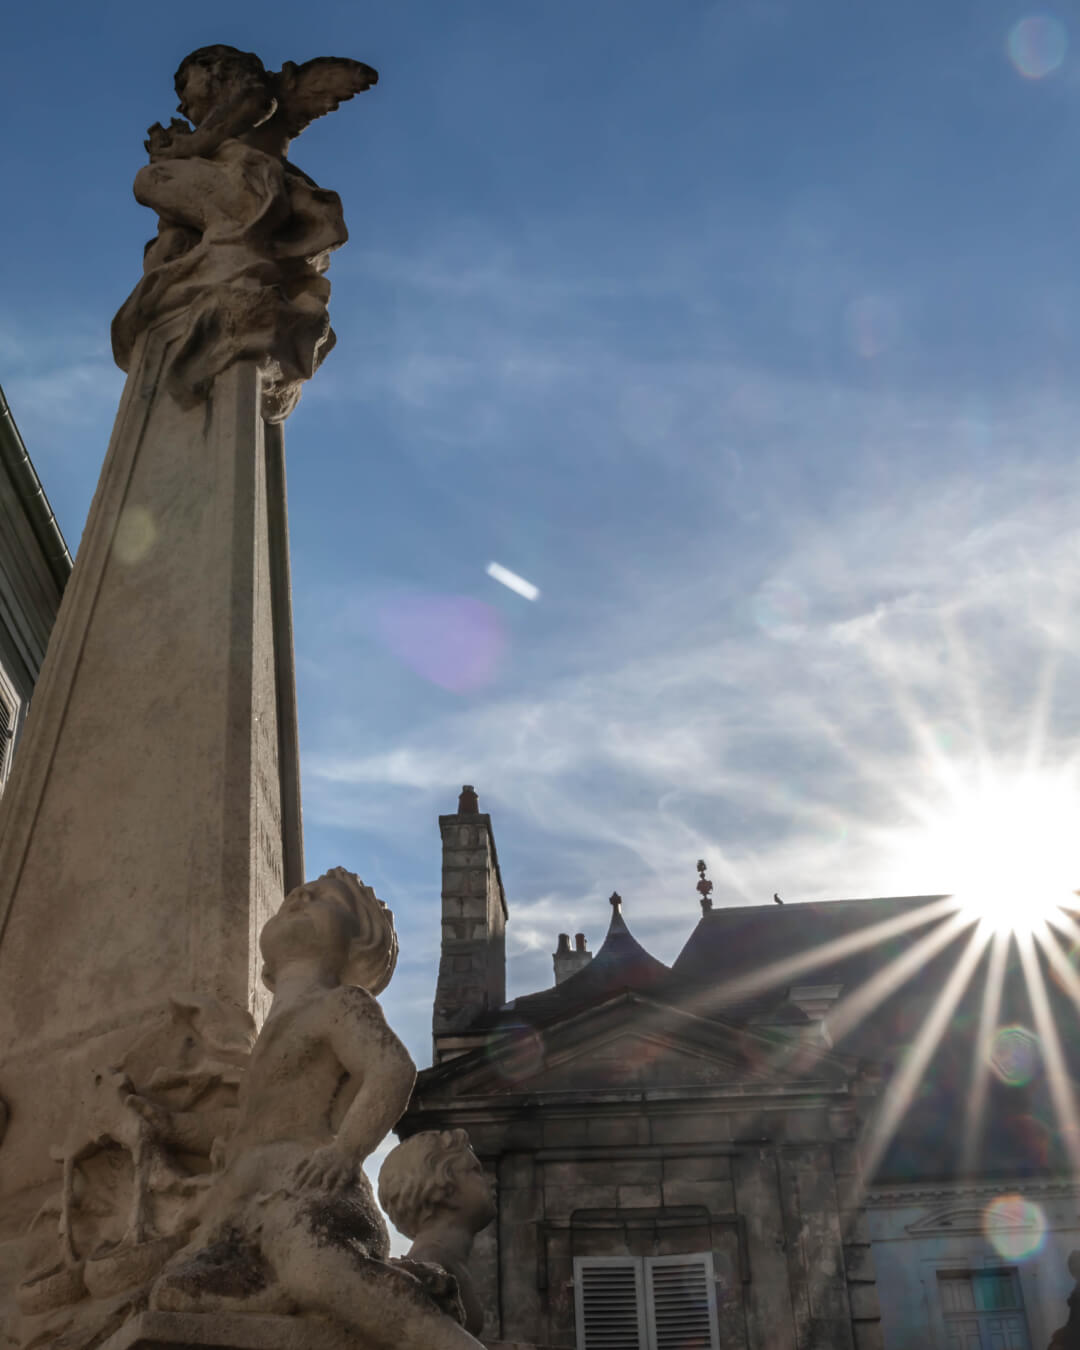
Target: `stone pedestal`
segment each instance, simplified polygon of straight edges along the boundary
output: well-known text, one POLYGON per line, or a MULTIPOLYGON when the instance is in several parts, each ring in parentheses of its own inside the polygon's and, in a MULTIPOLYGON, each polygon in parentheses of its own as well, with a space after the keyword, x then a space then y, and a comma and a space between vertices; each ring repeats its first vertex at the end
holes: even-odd
MULTIPOLYGON (((220 1314, 212 1316, 155 1312, 144 1312, 129 1322, 101 1346, 101 1350, 281 1350, 366 1350, 357 1338, 325 1321, 315 1318, 220 1314)), ((546 1350, 550 1348, 517 1342, 487 1342, 488 1350, 546 1350)))
POLYGON ((365 1350, 364 1346, 345 1330, 319 1318, 230 1314, 201 1315, 159 1312, 144 1312, 130 1321, 102 1345, 101 1350, 203 1350, 307 1350, 365 1350))
POLYGON ((206 404, 183 410, 161 386, 163 363, 184 325, 182 318, 153 327, 137 344, 104 468, 10 782, 0 807, 0 1095, 10 1107, 10 1126, 0 1149, 0 1239, 13 1235, 29 1218, 37 1188, 58 1178, 48 1150, 77 1118, 91 1076, 110 1063, 172 993, 223 997, 259 1014, 266 995, 259 982, 258 932, 302 870, 280 431, 267 444, 260 409, 260 376, 253 362, 236 363, 217 378, 206 404))

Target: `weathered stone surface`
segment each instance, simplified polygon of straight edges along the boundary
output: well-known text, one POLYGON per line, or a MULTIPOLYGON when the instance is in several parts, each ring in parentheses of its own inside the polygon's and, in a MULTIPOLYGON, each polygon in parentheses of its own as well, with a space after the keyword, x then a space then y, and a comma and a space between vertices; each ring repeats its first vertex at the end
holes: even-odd
POLYGON ((333 342, 326 306, 330 287, 324 276, 330 252, 347 241, 338 195, 318 188, 284 158, 291 140, 312 121, 377 82, 377 72, 360 62, 326 57, 268 73, 256 55, 218 44, 189 54, 174 79, 181 109, 194 126, 174 118, 168 128, 155 124, 146 143, 151 162, 136 175, 135 198, 159 213, 159 233, 144 254, 144 276, 113 321, 113 348, 118 365, 128 371, 139 336, 162 319, 182 312, 185 326, 164 367, 164 384, 183 407, 204 403, 218 375, 238 361, 253 361, 262 373, 262 412, 269 422, 284 420, 333 342))
POLYGON ((614 1186, 555 1186, 547 1185, 538 1199, 546 1218, 565 1220, 577 1209, 612 1208, 618 1204, 619 1191, 628 1189, 614 1186))
POLYGON ((852 1285, 849 1290, 852 1318, 858 1321, 872 1320, 880 1317, 880 1305, 876 1284, 870 1283, 852 1285))
POLYGON ((665 1180, 662 1187, 662 1200, 664 1204, 672 1206, 705 1205, 714 1215, 735 1212, 734 1186, 730 1179, 712 1180, 665 1180))
POLYGON ((770 1350, 797 1350, 783 1234, 783 1218, 775 1159, 767 1152, 748 1152, 732 1160, 738 1211, 745 1216, 747 1248, 753 1278, 746 1290, 746 1314, 749 1344, 753 1346, 768 1346, 770 1350))
POLYGON ((96 1067, 117 1062, 145 1020, 168 1008, 168 994, 188 991, 261 1012, 256 933, 281 899, 286 868, 277 716, 283 683, 292 686, 292 656, 276 643, 265 451, 257 369, 237 363, 218 379, 209 405, 190 411, 154 394, 168 350, 183 328, 179 320, 154 329, 140 341, 98 490, 9 787, 0 803, 0 1081, 11 1108, 11 1124, 0 1155, 1 1237, 19 1191, 56 1180, 48 1146, 63 1138, 96 1067))
POLYGON ((71 1345, 91 1344, 131 1311, 113 1297, 147 1284, 186 1239, 206 1190, 215 1140, 226 1136, 236 1119, 239 1086, 256 1030, 248 1012, 211 999, 174 999, 168 1015, 151 1021, 117 1065, 97 1067, 66 1135, 53 1152, 62 1165, 61 1188, 41 1205, 24 1243, 16 1301, 22 1313, 21 1337, 24 1345, 44 1345, 62 1333, 71 1345))
POLYGON ((856 1350, 885 1350, 884 1330, 880 1321, 856 1321, 854 1325, 854 1337, 856 1350))
POLYGON ((534 1342, 510 1341, 502 1341, 488 1340, 484 1343, 488 1350, 556 1350, 556 1347, 546 1346, 534 1342))
POLYGON ((843 1249, 846 1274, 849 1283, 862 1282, 873 1282, 876 1277, 872 1246, 868 1244, 846 1244, 843 1249))
POLYGON ((212 1314, 182 1314, 151 1311, 140 1313, 104 1343, 100 1350, 191 1350, 203 1347, 210 1350, 365 1350, 352 1332, 322 1319, 218 1313, 212 1314))
POLYGON ((665 1185, 672 1181, 687 1182, 726 1180, 732 1176, 730 1156, 717 1154, 701 1156, 669 1156, 664 1158, 662 1164, 662 1174, 665 1185))
MULTIPOLYGON (((483 1011, 499 1007, 505 1000, 505 937, 506 907, 489 816, 471 808, 463 814, 439 817, 443 848, 442 897, 442 949, 433 1014, 433 1032, 436 1062, 460 1048, 447 1045, 457 1032, 468 1028, 483 1011)), ((472 808, 476 793, 465 803, 472 808)))

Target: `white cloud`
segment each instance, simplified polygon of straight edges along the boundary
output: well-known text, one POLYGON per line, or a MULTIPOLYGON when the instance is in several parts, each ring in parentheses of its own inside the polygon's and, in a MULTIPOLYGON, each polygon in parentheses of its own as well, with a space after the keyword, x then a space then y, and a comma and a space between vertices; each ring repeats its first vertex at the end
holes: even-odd
POLYGON ((891 504, 852 512, 838 529, 797 531, 772 575, 796 587, 806 600, 797 637, 776 636, 766 624, 709 614, 710 576, 703 574, 662 597, 648 591, 630 621, 604 624, 575 655, 577 672, 546 681, 536 671, 527 692, 494 693, 363 754, 325 750, 307 756, 308 812, 344 823, 360 802, 373 828, 391 831, 402 800, 446 811, 448 790, 467 773, 519 850, 531 830, 552 850, 535 896, 519 903, 525 946, 554 924, 578 921, 587 898, 593 932, 605 919, 595 902, 604 886, 648 898, 647 928, 675 910, 691 919, 693 861, 703 855, 713 865, 718 901, 766 901, 777 888, 791 899, 902 891, 904 879, 885 876, 881 838, 933 784, 935 753, 971 756, 983 737, 990 753, 1012 754, 1031 732, 1031 711, 1049 666, 1057 667, 1056 754, 1074 752, 1080 727, 1075 640, 1061 617, 1080 597, 1080 555, 1075 544, 1069 475, 1048 470, 1035 498, 1026 471, 1001 470, 977 489, 990 524, 965 505, 974 487, 960 480, 891 504), (590 850, 593 872, 604 871, 611 881, 590 882, 590 850), (389 788, 397 805, 379 805, 389 788))

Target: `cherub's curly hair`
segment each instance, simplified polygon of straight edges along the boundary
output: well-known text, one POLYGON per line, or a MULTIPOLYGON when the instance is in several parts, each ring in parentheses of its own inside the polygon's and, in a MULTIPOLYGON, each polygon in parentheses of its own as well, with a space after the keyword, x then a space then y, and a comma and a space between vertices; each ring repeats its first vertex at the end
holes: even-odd
POLYGON ((421 1132, 405 1140, 388 1154, 378 1175, 378 1201, 399 1232, 410 1239, 445 1205, 456 1189, 455 1167, 464 1152, 472 1151, 467 1131, 460 1129, 421 1132))
MULTIPOLYGON (((359 877, 344 868, 331 868, 314 882, 306 883, 309 890, 323 885, 332 887, 348 908, 353 921, 347 960, 342 976, 342 984, 360 986, 376 996, 387 986, 395 968, 398 952, 398 943, 392 912, 359 877)), ((273 971, 264 964, 261 977, 268 988, 273 989, 273 971)))
POLYGON ((174 86, 181 103, 181 111, 188 115, 183 103, 182 87, 184 75, 189 67, 194 64, 210 65, 219 63, 226 64, 257 83, 269 84, 270 76, 259 57, 255 53, 245 52, 225 44, 215 44, 197 49, 184 58, 174 75, 174 86))

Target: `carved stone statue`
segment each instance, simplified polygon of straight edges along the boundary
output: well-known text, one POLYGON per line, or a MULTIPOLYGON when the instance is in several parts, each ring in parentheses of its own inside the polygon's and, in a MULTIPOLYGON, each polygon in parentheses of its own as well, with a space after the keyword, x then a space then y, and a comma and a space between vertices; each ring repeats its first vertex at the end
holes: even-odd
POLYGON ((458 1316, 468 1331, 478 1336, 483 1326, 483 1313, 467 1266, 475 1235, 495 1218, 496 1210, 492 1184, 471 1147, 464 1129, 428 1131, 414 1135, 391 1151, 381 1168, 378 1185, 379 1201, 399 1232, 413 1240, 407 1256, 398 1263, 424 1281, 432 1267, 453 1276, 461 1307, 458 1316))
POLYGON ((90 1344, 124 1321, 138 1302, 138 1293, 162 1268, 170 1255, 187 1241, 210 1181, 215 1144, 230 1131, 235 1120, 239 1082, 256 1034, 250 1014, 220 1000, 191 996, 170 999, 169 1010, 136 1039, 118 1064, 90 1070, 67 1137, 51 1151, 62 1169, 61 1190, 42 1207, 31 1226, 17 1302, 23 1315, 22 1345, 51 1345, 62 1333, 68 1345, 90 1344))
POLYGON ((282 421, 294 407, 303 381, 310 378, 335 341, 327 315, 329 253, 348 239, 338 194, 322 189, 285 158, 291 140, 311 122, 377 82, 377 71, 359 61, 323 57, 269 73, 255 54, 216 44, 190 53, 174 77, 183 119, 151 127, 146 145, 151 162, 135 176, 135 199, 159 213, 159 232, 144 254, 144 276, 113 321, 113 350, 118 366, 127 371, 136 339, 145 328, 172 313, 186 312, 188 324, 167 365, 167 386, 180 403, 190 407, 207 398, 215 376, 236 360, 256 360, 263 371, 263 412, 268 421, 282 421))
POLYGON ((174 999, 169 1016, 140 1036, 118 1064, 92 1073, 67 1137, 53 1153, 62 1166, 61 1190, 41 1209, 30 1230, 26 1272, 18 1290, 22 1350, 91 1350, 145 1310, 220 1319, 221 1315, 276 1314, 292 1320, 289 1344, 317 1343, 328 1330, 361 1350, 473 1350, 479 1344, 460 1323, 476 1324, 478 1310, 465 1267, 472 1235, 494 1215, 491 1189, 461 1130, 435 1136, 433 1175, 408 1174, 423 1163, 421 1143, 402 1144, 390 1172, 393 1205, 418 1235, 409 1259, 391 1263, 387 1231, 362 1166, 407 1106, 415 1077, 413 1062, 386 1022, 374 996, 387 985, 396 963, 397 943, 391 912, 354 874, 335 869, 292 892, 262 930, 263 980, 274 994, 267 1020, 256 1039, 249 1014, 213 999, 174 999))
POLYGON ((361 881, 341 868, 292 892, 262 931, 263 978, 274 993, 270 1011, 254 1048, 241 1092, 239 1114, 193 1242, 173 1259, 154 1285, 149 1303, 158 1310, 193 1313, 244 1312, 315 1315, 346 1329, 367 1350, 452 1350, 478 1343, 442 1312, 419 1278, 388 1261, 388 1236, 361 1165, 405 1110, 416 1074, 411 1059, 385 1021, 375 997, 391 977, 398 951, 391 913, 361 881))

